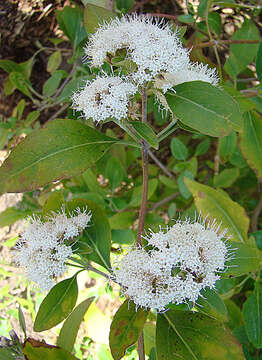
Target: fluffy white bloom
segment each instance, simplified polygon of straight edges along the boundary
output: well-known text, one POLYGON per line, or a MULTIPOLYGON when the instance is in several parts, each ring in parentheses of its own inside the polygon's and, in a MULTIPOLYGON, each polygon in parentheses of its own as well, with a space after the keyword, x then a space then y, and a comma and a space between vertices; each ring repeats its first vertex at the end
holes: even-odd
POLYGON ((204 65, 201 63, 189 63, 187 67, 186 68, 172 74, 166 74, 165 77, 167 81, 166 84, 173 84, 170 86, 174 86, 177 85, 181 83, 192 81, 204 81, 216 86, 219 82, 219 79, 215 68, 208 68, 208 65, 204 65))
POLYGON ((125 294, 134 301, 137 306, 148 308, 155 308, 159 311, 164 311, 167 304, 171 302, 175 304, 184 303, 190 301, 195 303, 200 295, 201 290, 207 287, 214 288, 216 281, 221 277, 217 274, 224 270, 226 261, 229 260, 229 251, 224 240, 226 232, 219 232, 219 227, 215 222, 206 224, 200 218, 198 222, 180 221, 165 231, 160 230, 158 233, 150 232, 150 234, 144 237, 148 243, 149 251, 144 248, 136 248, 127 253, 114 267, 114 280, 121 285, 125 294))
POLYGON ((101 66, 108 57, 116 54, 117 50, 126 50, 126 59, 136 64, 137 70, 132 72, 130 75, 135 83, 139 85, 152 80, 158 74, 165 72, 174 73, 183 69, 189 64, 189 53, 183 46, 176 33, 174 33, 170 26, 152 17, 132 15, 134 16, 124 16, 120 19, 113 19, 108 23, 101 26, 95 34, 90 37, 85 49, 85 54, 90 61, 92 66, 101 66))
POLYGON ((208 82, 214 85, 218 84, 218 77, 215 69, 209 69, 207 65, 190 62, 188 50, 184 48, 178 36, 169 25, 164 23, 153 17, 132 15, 130 16, 124 16, 120 19, 114 19, 109 22, 102 25, 90 38, 85 48, 86 57, 90 60, 91 66, 101 67, 105 60, 110 60, 111 57, 126 52, 125 58, 135 65, 135 70, 130 71, 129 77, 138 85, 142 85, 146 82, 154 80, 157 88, 162 89, 164 93, 173 86, 184 82, 198 80, 208 82))
POLYGON ((119 77, 98 76, 94 81, 87 81, 85 87, 78 92, 75 93, 72 98, 73 102, 72 108, 82 112, 86 119, 92 118, 96 122, 104 121, 105 119, 114 117, 115 119, 120 120, 127 117, 128 110, 129 98, 136 93, 137 87, 131 83, 126 81, 119 77))
POLYGON ((59 213, 53 213, 45 223, 35 216, 28 218, 29 224, 23 233, 19 238, 14 252, 16 264, 25 268, 28 279, 35 282, 44 290, 50 289, 55 283, 54 279, 63 274, 66 270, 65 262, 72 254, 72 247, 64 242, 67 240, 71 240, 79 234, 89 224, 91 217, 91 213, 86 210, 82 211, 78 207, 68 218, 63 208, 59 213))

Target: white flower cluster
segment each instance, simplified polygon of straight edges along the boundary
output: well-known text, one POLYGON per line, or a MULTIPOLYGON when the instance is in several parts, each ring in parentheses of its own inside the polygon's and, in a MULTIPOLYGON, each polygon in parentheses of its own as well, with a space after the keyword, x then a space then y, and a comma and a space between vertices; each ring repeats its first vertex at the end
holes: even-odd
POLYGON ((91 35, 85 49, 86 58, 90 61, 90 66, 100 67, 114 56, 122 56, 130 65, 130 70, 125 78, 110 76, 99 76, 92 82, 88 80, 83 89, 73 95, 73 107, 77 110, 82 112, 86 118, 92 118, 96 123, 112 117, 119 120, 127 117, 130 97, 134 95, 141 85, 145 86, 147 82, 154 81, 155 87, 165 92, 175 85, 189 81, 199 80, 208 82, 214 85, 218 84, 218 78, 214 69, 209 69, 201 64, 190 62, 188 50, 183 47, 177 33, 167 24, 155 18, 143 15, 139 17, 137 14, 114 19, 100 26, 96 33, 91 35))
POLYGON ((85 49, 85 53, 90 60, 92 66, 101 66, 106 59, 108 54, 115 55, 117 50, 126 49, 126 59, 130 60, 137 65, 137 70, 131 74, 132 79, 139 85, 152 80, 154 77, 162 72, 168 72, 173 73, 181 70, 187 66, 189 62, 188 51, 182 45, 178 37, 169 26, 157 21, 151 17, 133 15, 135 16, 125 16, 120 19, 114 19, 109 23, 102 26, 98 30, 91 38, 85 49))
POLYGON ((63 208, 59 213, 52 213, 52 215, 45 223, 35 216, 28 218, 29 224, 23 233, 19 238, 14 251, 16 264, 25 268, 28 279, 37 283, 42 290, 49 290, 55 283, 54 278, 62 275, 66 270, 65 262, 72 254, 72 249, 70 245, 66 245, 65 241, 70 242, 87 226, 91 218, 91 213, 86 210, 81 211, 78 207, 68 218, 63 208))
POLYGON ((226 231, 219 233, 219 227, 214 223, 206 225, 204 221, 200 221, 192 223, 188 221, 179 221, 173 226, 164 231, 156 233, 152 232, 145 238, 150 249, 140 248, 133 249, 124 256, 119 262, 115 264, 114 273, 114 280, 122 286, 124 292, 138 306, 146 308, 154 308, 160 311, 164 311, 167 304, 171 302, 175 304, 185 303, 189 301, 195 303, 200 295, 201 290, 207 287, 214 288, 216 281, 221 277, 217 274, 225 268, 225 263, 229 258, 229 251, 223 239, 226 231))
POLYGON ((129 82, 125 81, 120 77, 102 77, 98 76, 93 82, 87 81, 84 88, 80 91, 76 93, 72 96, 73 103, 72 107, 78 111, 82 111, 86 119, 92 118, 94 122, 104 121, 105 119, 113 117, 119 120, 127 117, 129 98, 130 96, 135 94, 137 90, 136 86, 129 82))

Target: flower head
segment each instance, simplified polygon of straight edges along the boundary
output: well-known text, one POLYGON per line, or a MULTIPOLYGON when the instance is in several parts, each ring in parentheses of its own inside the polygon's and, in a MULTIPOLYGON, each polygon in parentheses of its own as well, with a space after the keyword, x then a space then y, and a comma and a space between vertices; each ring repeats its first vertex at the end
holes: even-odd
POLYGON ((127 117, 129 100, 130 96, 134 95, 137 90, 136 86, 129 82, 127 82, 119 77, 99 76, 93 81, 87 81, 83 89, 75 93, 72 98, 73 102, 73 108, 82 112, 86 119, 91 118, 96 122, 103 121, 108 118, 113 118, 120 120, 127 117))
POLYGON ((189 52, 183 46, 176 33, 174 33, 170 26, 152 17, 132 15, 133 16, 124 16, 120 19, 113 19, 108 23, 101 26, 95 34, 91 36, 89 41, 86 46, 85 51, 87 57, 90 61, 92 66, 101 66, 108 57, 115 55, 117 51, 126 51, 126 58, 136 65, 137 70, 132 72, 130 76, 135 83, 139 85, 152 80, 155 76, 164 72, 174 73, 186 67, 189 62, 189 52))
POLYGON ((148 308, 155 308, 159 311, 165 310, 166 305, 171 302, 175 304, 185 303, 189 301, 195 303, 200 295, 201 290, 207 287, 214 288, 216 281, 220 278, 219 273, 224 270, 226 261, 230 258, 228 248, 223 238, 225 238, 225 232, 219 233, 219 227, 214 223, 206 225, 204 221, 197 221, 199 222, 179 221, 165 231, 160 230, 158 233, 150 232, 150 234, 144 237, 147 241, 149 250, 145 248, 134 248, 123 257, 119 262, 115 264, 114 275, 114 280, 122 286, 124 292, 134 301, 137 306, 148 308))
POLYGON ((66 270, 65 261, 73 254, 72 249, 68 242, 78 235, 87 226, 91 218, 91 213, 84 210, 76 209, 68 218, 63 208, 60 212, 52 214, 45 223, 35 216, 28 218, 29 223, 23 234, 20 236, 15 248, 15 261, 20 266, 25 267, 28 279, 35 282, 44 290, 50 289, 55 283, 54 279, 63 274, 66 270))

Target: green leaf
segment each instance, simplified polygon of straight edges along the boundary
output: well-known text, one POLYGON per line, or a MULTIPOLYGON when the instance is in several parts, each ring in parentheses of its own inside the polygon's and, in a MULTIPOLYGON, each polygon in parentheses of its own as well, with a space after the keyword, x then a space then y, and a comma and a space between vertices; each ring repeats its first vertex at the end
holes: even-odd
POLYGON ((5 79, 4 84, 4 92, 6 96, 8 96, 12 94, 16 89, 16 87, 10 79, 10 75, 5 79))
POLYGON ((28 339, 27 339, 24 345, 23 352, 25 356, 26 354, 27 359, 34 360, 78 360, 78 359, 65 350, 51 345, 49 345, 44 342, 41 342, 30 338, 28 339))
POLYGON ((34 324, 34 331, 39 332, 50 329, 58 324, 66 318, 70 313, 73 309, 76 303, 78 295, 78 288, 77 284, 76 275, 68 279, 62 281, 54 286, 49 292, 41 304, 36 316, 34 324))
POLYGON ((240 109, 241 113, 254 109, 256 107, 256 103, 252 100, 243 95, 240 91, 231 86, 223 84, 223 89, 228 93, 238 102, 240 109))
POLYGON ((61 191, 53 191, 48 197, 45 202, 42 210, 42 214, 44 218, 48 218, 52 212, 56 212, 61 211, 61 209, 65 201, 63 194, 61 191))
POLYGON ((247 335, 250 342, 258 349, 262 347, 262 288, 261 284, 257 283, 254 292, 250 295, 246 301, 243 306, 243 314, 245 325, 247 335))
POLYGON ((119 10, 123 10, 127 11, 131 10, 134 4, 134 0, 116 0, 116 5, 119 10))
POLYGON ((11 348, 10 349, 6 348, 0 348, 0 360, 17 360, 17 357, 13 352, 11 348))
POLYGON ((130 229, 114 229, 116 230, 112 230, 112 241, 113 243, 122 244, 133 244, 135 241, 135 236, 134 231, 133 231, 130 229))
POLYGON ((47 123, 46 127, 40 130, 36 130, 30 134, 16 146, 0 168, 0 192, 17 192, 30 191, 53 181, 74 176, 84 171, 94 162, 101 158, 104 154, 117 140, 106 136, 94 129, 74 120, 64 119, 57 119, 47 123))
POLYGON ((194 198, 195 203, 197 208, 201 213, 203 217, 208 216, 216 219, 217 223, 221 223, 221 230, 226 229, 228 231, 227 235, 230 235, 232 241, 243 242, 243 243, 247 241, 247 234, 249 226, 249 219, 244 210, 239 204, 231 200, 229 196, 223 194, 221 191, 213 189, 208 186, 200 184, 185 177, 185 182, 188 188, 191 192, 194 198))
POLYGON ((208 150, 210 146, 210 142, 211 142, 209 138, 206 138, 206 139, 202 141, 202 142, 198 144, 195 152, 194 156, 204 155, 208 150))
MULTIPOLYGON (((141 185, 134 188, 129 206, 135 207, 140 205, 142 197, 143 186, 141 185)), ((150 179, 148 185, 148 198, 149 200, 156 190, 158 184, 158 180, 156 179, 150 179)))
POLYGON ((29 83, 26 79, 22 73, 18 72, 11 72, 9 76, 10 81, 15 85, 17 89, 30 98, 32 98, 31 94, 28 88, 29 83))
POLYGON ((208 14, 208 21, 209 27, 212 32, 212 30, 219 36, 221 34, 222 26, 221 17, 219 13, 217 12, 212 12, 208 14))
POLYGON ((143 123, 139 121, 133 121, 129 123, 133 126, 139 136, 140 137, 148 142, 153 148, 158 149, 159 144, 158 143, 158 139, 152 128, 147 124, 143 123))
POLYGON ((234 242, 231 246, 232 249, 235 249, 233 258, 229 261, 229 268, 226 273, 226 276, 240 276, 245 274, 249 272, 253 272, 257 270, 261 267, 262 263, 262 252, 255 247, 251 246, 247 244, 234 242))
POLYGON ((175 115, 185 125, 199 131, 200 133, 216 137, 225 136, 229 134, 234 129, 237 131, 241 130, 242 126, 242 120, 240 110, 237 102, 224 91, 206 82, 196 81, 191 82, 185 82, 174 87, 175 92, 170 92, 166 95, 166 99, 170 108, 175 115))
POLYGON ((54 71, 51 77, 44 83, 43 88, 43 95, 46 96, 51 96, 54 94, 58 87, 63 77, 63 75, 62 71, 54 71))
POLYGON ((80 88, 80 87, 87 78, 88 77, 83 76, 83 77, 70 80, 64 87, 62 92, 56 99, 57 102, 64 102, 69 101, 71 97, 76 90, 80 88))
POLYGON ((24 334, 24 335, 26 339, 26 324, 23 312, 20 305, 19 304, 18 313, 19 324, 24 334))
POLYGON ((222 171, 216 176, 214 178, 214 186, 218 188, 227 188, 231 186, 237 179, 238 178, 240 173, 238 168, 232 168, 230 169, 226 169, 222 171))
POLYGON ((9 226, 15 223, 16 221, 24 219, 29 216, 32 215, 32 211, 30 210, 22 210, 18 209, 15 207, 10 207, 0 213, 0 227, 9 226))
POLYGON ((104 21, 107 21, 115 17, 114 13, 102 7, 91 4, 87 4, 84 11, 84 25, 87 33, 94 33, 100 25, 104 23, 104 21))
POLYGON ((262 79, 262 43, 261 41, 257 52, 256 61, 256 70, 259 81, 261 81, 262 79))
POLYGON ((111 324, 109 338, 109 344, 111 351, 114 360, 118 360, 122 358, 125 354, 126 349, 137 341, 143 328, 149 311, 145 311, 140 308, 136 310, 136 305, 131 301, 128 298, 120 307, 116 313, 111 324))
POLYGON ((80 325, 84 317, 84 316, 90 305, 94 299, 94 297, 90 297, 82 302, 76 307, 65 321, 60 331, 59 336, 57 341, 57 345, 70 352, 72 352, 74 347, 74 345, 80 325))
POLYGON ((244 360, 245 358, 240 345, 232 335, 231 333, 223 324, 202 314, 194 313, 187 311, 176 311, 170 310, 164 314, 157 314, 156 337, 156 351, 158 360, 179 360, 183 359, 190 360, 244 360))
POLYGON ((111 186, 112 191, 113 190, 120 185, 125 176, 126 175, 125 170, 121 162, 118 158, 114 157, 110 157, 107 164, 105 174, 108 179, 111 186))
POLYGON ((11 60, 0 60, 0 68, 1 68, 5 71, 9 73, 14 72, 21 72, 22 70, 20 64, 17 63, 11 60))
POLYGON ((92 215, 90 226, 83 232, 83 236, 81 238, 81 243, 77 243, 77 248, 76 252, 85 252, 87 244, 88 249, 93 249, 93 253, 82 255, 87 259, 95 262, 101 265, 107 269, 111 268, 110 260, 111 238, 111 231, 105 211, 99 206, 93 202, 85 199, 74 199, 67 203, 66 204, 66 209, 71 211, 77 208, 84 209, 86 208, 91 211, 92 215), (82 244, 84 241, 86 244, 82 244))
POLYGON ((28 114, 26 118, 24 124, 25 122, 25 126, 29 126, 37 120, 40 115, 40 111, 36 110, 37 111, 33 111, 28 114))
POLYGON ((155 324, 154 324, 150 322, 146 322, 144 326, 143 332, 144 336, 144 337, 145 352, 148 357, 153 347, 155 347, 155 336, 156 328, 155 324))
POLYGON ((6 129, 2 127, 0 127, 0 150, 2 150, 4 148, 8 141, 9 133, 9 129, 6 129))
POLYGON ((48 60, 47 67, 47 71, 51 73, 51 74, 56 70, 57 70, 60 65, 62 60, 61 51, 57 50, 52 54, 51 55, 48 60))
POLYGON ((127 229, 132 225, 134 218, 135 215, 133 211, 126 211, 128 212, 123 212, 117 213, 112 216, 109 219, 108 218, 111 229, 127 229))
POLYGON ((224 162, 228 161, 235 151, 237 144, 237 136, 235 132, 233 131, 232 133, 227 136, 219 138, 219 153, 220 159, 224 162))
POLYGON ((172 138, 170 146, 171 148, 171 152, 174 157, 178 160, 186 160, 186 159, 188 155, 188 150, 186 146, 184 145, 182 141, 177 138, 172 138))
POLYGON ((179 15, 178 18, 179 21, 185 23, 194 23, 195 21, 195 20, 193 16, 189 14, 185 14, 183 15, 179 15))
POLYGON ((259 180, 262 180, 262 118, 257 115, 257 114, 253 112, 249 112, 244 115, 244 130, 242 134, 240 134, 240 141, 239 145, 242 153, 244 157, 249 165, 254 171, 259 180))
POLYGON ((228 318, 227 309, 223 301, 219 295, 213 290, 206 288, 205 290, 201 291, 201 295, 202 295, 197 301, 197 308, 199 312, 220 321, 227 321, 228 318))
POLYGON ((68 38, 69 38, 73 46, 74 52, 76 49, 87 36, 84 25, 83 12, 82 8, 78 6, 72 7, 66 6, 60 11, 56 11, 56 16, 60 27, 68 38))
MULTIPOLYGON (((238 74, 244 70, 246 66, 250 64, 256 55, 258 47, 258 44, 250 44, 247 43, 243 44, 231 44, 230 49, 229 57, 225 63, 224 68, 229 75, 233 78, 236 78, 238 74)), ((258 30, 252 20, 246 19, 243 24, 241 28, 232 36, 231 40, 259 40, 259 34, 258 30)))

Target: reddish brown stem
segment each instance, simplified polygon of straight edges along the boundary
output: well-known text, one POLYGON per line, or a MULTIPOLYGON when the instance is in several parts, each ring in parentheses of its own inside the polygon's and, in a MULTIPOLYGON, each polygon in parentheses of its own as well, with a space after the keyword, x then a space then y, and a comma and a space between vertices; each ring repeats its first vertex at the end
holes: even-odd
MULTIPOLYGON (((143 181, 142 199, 139 216, 138 230, 137 239, 137 245, 141 247, 142 241, 141 236, 144 229, 144 225, 146 213, 146 209, 148 193, 148 145, 147 143, 144 139, 142 142, 142 159, 143 181)), ((147 90, 143 89, 142 96, 142 122, 146 123, 147 119, 147 98, 146 91, 147 90)))
POLYGON ((223 45, 240 44, 255 44, 260 42, 260 40, 247 40, 249 39, 243 40, 237 40, 228 39, 224 40, 214 40, 202 43, 195 45, 194 44, 194 48, 201 48, 208 47, 216 45, 223 45))
MULTIPOLYGON (((137 237, 137 246, 142 246, 142 238, 141 236, 144 229, 144 225, 145 221, 146 211, 148 192, 148 146, 147 142, 143 140, 142 145, 142 157, 143 179, 143 186, 142 199, 139 216, 138 232, 137 237)), ((146 123, 147 119, 147 98, 146 89, 143 89, 142 94, 142 122, 146 123)), ((142 331, 138 340, 138 348, 139 360, 145 360, 144 341, 143 331, 142 331)))

